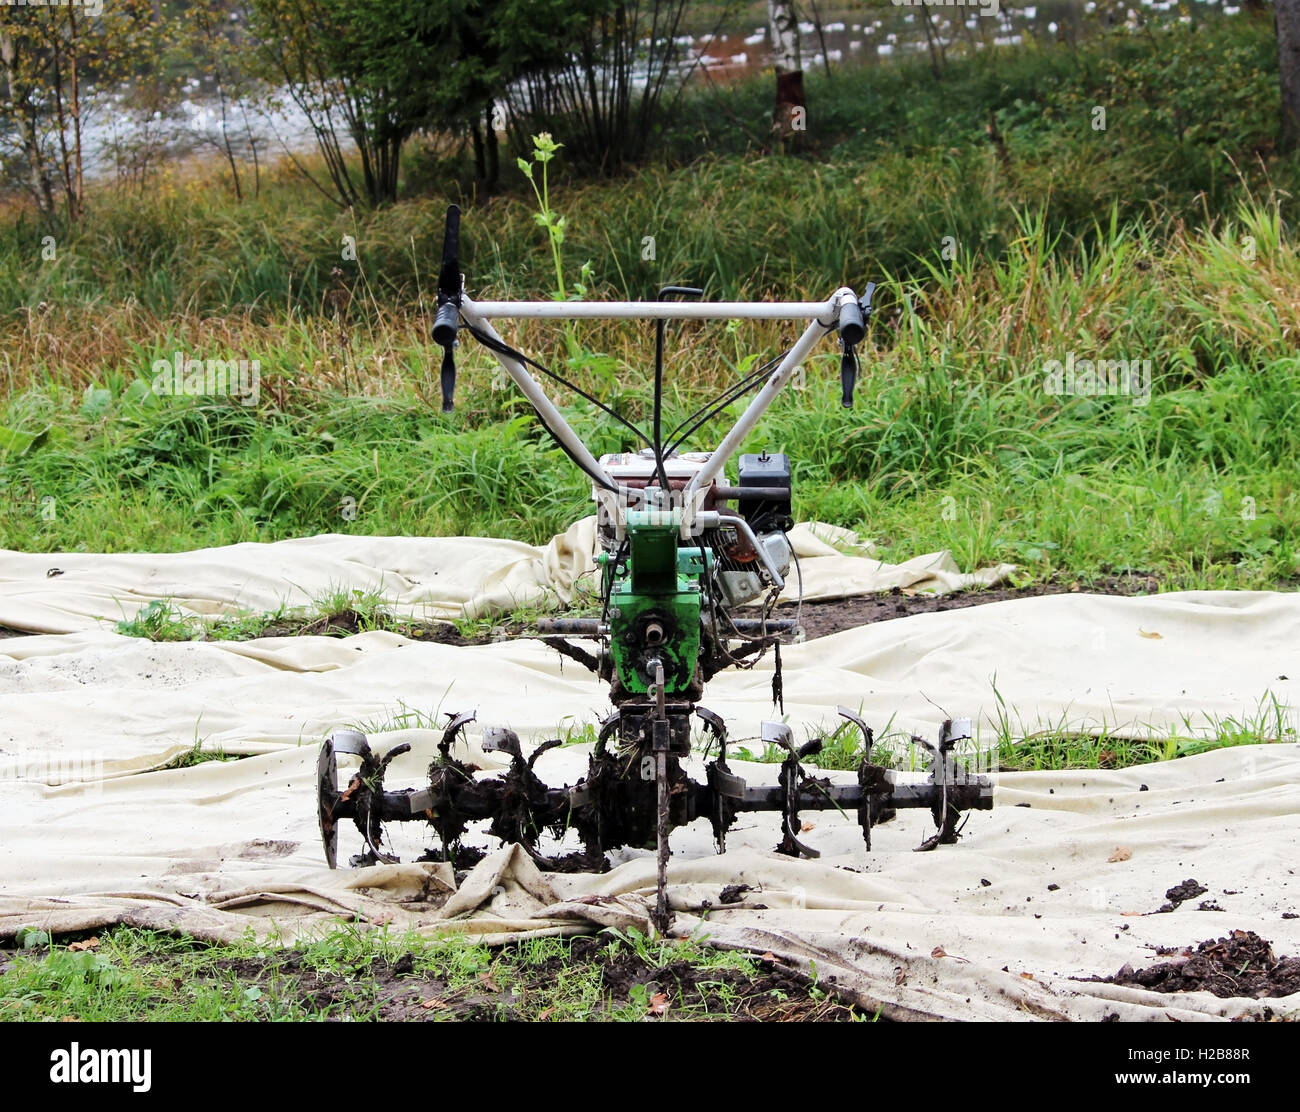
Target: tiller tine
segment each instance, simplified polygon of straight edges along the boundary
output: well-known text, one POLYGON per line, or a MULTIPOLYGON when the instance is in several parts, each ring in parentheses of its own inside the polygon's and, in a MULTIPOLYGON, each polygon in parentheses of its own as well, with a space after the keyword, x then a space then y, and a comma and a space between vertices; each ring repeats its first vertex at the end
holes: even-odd
POLYGON ((340 796, 337 780, 337 745, 342 738, 350 736, 360 738, 361 745, 366 743, 363 735, 340 732, 329 736, 321 744, 317 764, 318 821, 326 860, 329 868, 334 869, 337 864, 337 832, 335 812, 340 796))
POLYGON ((376 800, 383 800, 383 779, 391 760, 411 749, 408 743, 399 744, 379 758, 375 757, 364 734, 349 729, 333 732, 322 744, 317 763, 318 797, 318 817, 326 859, 330 868, 336 867, 337 847, 337 823, 339 818, 351 817, 364 838, 370 862, 396 863, 398 859, 379 848, 382 838, 382 823, 388 816, 376 800), (361 766, 353 775, 346 789, 340 791, 337 776, 337 754, 355 755, 361 757, 361 766))
POLYGON ((568 811, 563 800, 557 804, 550 791, 533 770, 536 761, 541 754, 562 744, 562 739, 551 739, 539 745, 528 759, 523 758, 520 740, 514 731, 504 727, 485 727, 481 743, 484 752, 503 752, 511 757, 511 766, 502 779, 478 782, 480 789, 486 791, 497 788, 493 803, 495 809, 488 832, 505 842, 516 842, 522 845, 534 859, 543 864, 548 862, 536 852, 536 845, 543 828, 556 825, 558 811, 568 811))
POLYGON ((950 787, 955 787, 961 773, 951 754, 957 741, 971 737, 971 724, 969 720, 947 720, 941 725, 937 747, 919 738, 914 739, 930 753, 932 759, 929 782, 931 789, 931 813, 938 831, 916 848, 918 852, 931 851, 941 844, 954 844, 960 836, 960 828, 957 824, 962 809, 950 800, 950 787))
POLYGON ((449 722, 445 728, 438 746, 441 757, 445 760, 449 759, 449 750, 465 726, 476 720, 476 711, 459 713, 448 713, 449 722))
POLYGON ((873 733, 858 715, 841 706, 839 714, 861 730, 863 741, 863 757, 858 766, 857 784, 834 784, 827 778, 810 776, 802 762, 822 750, 823 739, 814 739, 796 749, 788 725, 770 721, 762 723, 762 740, 785 751, 776 787, 743 787, 731 805, 733 811, 780 811, 782 816, 782 839, 775 851, 795 857, 817 857, 819 852, 800 841, 802 809, 834 809, 847 813, 855 809, 867 851, 871 850, 871 827, 894 818, 898 809, 927 807, 931 812, 939 832, 917 848, 927 850, 956 841, 960 831, 957 823, 963 810, 990 810, 994 804, 992 783, 958 765, 952 756, 956 742, 970 737, 970 720, 943 723, 937 747, 917 739, 932 755, 929 779, 922 783, 901 783, 894 772, 872 762, 873 733))
POLYGON ((726 834, 739 812, 780 811, 781 837, 777 853, 815 859, 820 852, 802 841, 801 811, 834 809, 855 814, 869 852, 873 826, 893 818, 899 808, 929 809, 938 831, 917 849, 929 850, 958 840, 962 811, 992 809, 992 783, 960 766, 953 757, 957 742, 970 736, 970 721, 944 722, 936 745, 915 738, 930 754, 929 778, 921 782, 900 782, 896 773, 872 762, 874 736, 860 716, 841 706, 840 717, 860 731, 863 744, 856 783, 838 783, 809 773, 804 763, 822 750, 825 740, 817 737, 797 747, 788 724, 764 721, 761 739, 785 752, 775 786, 750 786, 727 766, 727 731, 721 717, 695 704, 668 701, 662 683, 654 683, 645 702, 625 702, 602 722, 586 775, 574 785, 550 789, 534 771, 538 756, 561 744, 559 738, 543 742, 526 758, 518 735, 507 727, 485 727, 481 742, 483 750, 509 756, 509 767, 496 776, 476 776, 480 769, 453 756, 451 750, 464 728, 476 719, 473 712, 450 715, 429 768, 426 788, 387 791, 383 782, 390 761, 410 747, 402 744, 377 757, 362 733, 338 730, 323 743, 317 763, 319 821, 327 863, 337 865, 338 822, 351 818, 363 837, 365 852, 350 859, 355 866, 398 860, 381 846, 385 822, 425 821, 442 843, 442 851, 429 851, 423 859, 472 863, 482 852, 460 846, 470 822, 485 821, 488 833, 507 843, 520 843, 544 869, 554 864, 536 850, 544 830, 561 839, 570 829, 583 840, 585 868, 601 868, 606 850, 624 845, 655 849, 657 861, 655 924, 665 932, 673 919, 666 892, 670 831, 700 818, 709 819, 719 853, 726 850, 726 834), (706 764, 703 785, 690 778, 682 762, 691 752, 691 722, 698 718, 718 742, 718 756, 706 764), (359 756, 360 766, 342 791, 338 783, 337 755, 359 756))
POLYGON ((744 797, 745 782, 742 778, 731 773, 726 760, 727 735, 724 720, 713 711, 697 706, 694 713, 704 722, 706 728, 718 742, 719 756, 706 765, 707 786, 711 794, 711 805, 709 816, 718 853, 724 853, 726 849, 726 834, 735 817, 735 801, 744 797))
MULTIPOLYGON (((803 831, 799 813, 800 792, 815 782, 803 769, 801 759, 818 754, 824 745, 820 739, 811 740, 797 749, 793 744, 791 728, 784 723, 763 722, 761 735, 764 743, 778 745, 786 750, 788 755, 783 762, 778 777, 782 816, 782 840, 776 848, 778 853, 796 857, 817 858, 821 853, 799 841, 797 834, 803 831)), ((829 789, 829 781, 824 781, 821 786, 829 789)))

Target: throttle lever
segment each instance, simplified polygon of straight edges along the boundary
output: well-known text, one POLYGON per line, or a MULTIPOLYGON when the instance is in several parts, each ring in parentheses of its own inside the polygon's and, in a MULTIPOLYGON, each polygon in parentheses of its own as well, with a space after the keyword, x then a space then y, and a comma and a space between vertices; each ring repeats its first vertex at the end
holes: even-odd
POLYGON ((875 288, 875 283, 868 283, 861 300, 845 293, 839 309, 838 328, 843 350, 841 364, 842 406, 846 408, 852 407, 859 367, 856 349, 865 337, 867 319, 872 311, 871 301, 875 288))
POLYGON ((842 355, 841 364, 842 406, 850 409, 853 404, 853 396, 856 384, 858 369, 858 362, 856 354, 852 346, 846 344, 842 355))
POLYGON ((443 413, 453 412, 456 375, 454 352, 459 324, 462 283, 459 259, 459 207, 453 204, 448 206, 445 224, 442 261, 438 283, 437 308, 432 334, 433 342, 444 349, 440 375, 443 413))

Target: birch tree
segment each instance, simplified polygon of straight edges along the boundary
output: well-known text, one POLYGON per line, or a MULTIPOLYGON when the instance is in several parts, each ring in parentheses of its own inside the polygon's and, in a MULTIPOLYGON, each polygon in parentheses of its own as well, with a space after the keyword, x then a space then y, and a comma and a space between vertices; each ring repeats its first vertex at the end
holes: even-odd
POLYGON ((776 98, 772 130, 777 141, 784 143, 806 128, 806 102, 804 92, 797 16, 793 4, 787 0, 768 0, 769 27, 776 72, 776 98))
POLYGON ((104 92, 154 65, 158 35, 149 0, 115 0, 112 6, 84 4, 0 5, 0 137, 7 136, 20 174, 43 216, 53 216, 61 193, 68 221, 77 221, 84 214, 86 117, 90 107, 88 78, 93 76, 96 91, 104 92))

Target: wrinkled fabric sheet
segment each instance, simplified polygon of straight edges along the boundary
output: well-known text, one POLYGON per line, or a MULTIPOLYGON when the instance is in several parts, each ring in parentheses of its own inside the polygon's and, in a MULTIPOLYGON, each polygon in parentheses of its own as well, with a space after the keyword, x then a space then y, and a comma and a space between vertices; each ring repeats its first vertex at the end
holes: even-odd
MULTIPOLYGON (((615 850, 608 875, 545 875, 518 847, 501 847, 458 883, 448 865, 411 864, 331 871, 324 867, 315 817, 315 761, 320 738, 343 725, 365 728, 377 749, 412 742, 389 772, 389 786, 417 785, 433 753, 444 712, 478 708, 462 755, 489 769, 502 763, 476 744, 482 724, 510 724, 529 743, 579 730, 608 710, 601 684, 531 640, 464 648, 410 641, 391 633, 159 645, 88 627, 68 634, 0 639, 0 937, 27 925, 66 932, 125 922, 229 939, 251 927, 283 937, 327 931, 342 918, 431 934, 470 933, 492 940, 633 926, 648 931, 655 879, 652 853, 615 850), (194 748, 247 759, 163 769, 194 748)), ((928 813, 908 812, 876 829, 869 856, 852 821, 834 812, 806 812, 817 862, 777 856, 778 815, 741 815, 719 857, 704 821, 674 833, 669 880, 677 933, 777 955, 895 1018, 1209 1019, 1296 1013, 1300 1000, 1220 1000, 1207 994, 1164 995, 1087 980, 1159 961, 1154 946, 1184 946, 1237 929, 1256 930, 1280 955, 1300 953, 1296 867, 1300 821, 1300 747, 1291 743, 1241 746, 1119 771, 997 773, 996 810, 972 813, 958 845, 914 854, 931 829, 928 813), (1199 911, 1195 900, 1160 915, 1166 889, 1194 876, 1224 912, 1199 911), (739 904, 721 904, 722 887, 750 885, 739 904)), ((972 716, 980 743, 1047 729, 1188 740, 1252 722, 1293 740, 1300 669, 1300 599, 1287 593, 1196 592, 1141 598, 1049 596, 887 621, 785 649, 786 713, 798 736, 832 727, 841 703, 896 740, 913 733, 932 737, 944 716, 972 716)), ((759 722, 772 714, 768 665, 715 677, 703 702, 727 718, 734 748, 758 749, 759 722)), ((549 784, 572 783, 585 773, 588 747, 578 743, 543 754, 536 769, 549 784)), ((405 861, 426 843, 412 823, 389 832, 405 861)), ((735 760, 732 768, 752 783, 775 783, 776 766, 735 760)), ((341 860, 361 849, 357 834, 342 830, 341 860)))
MULTIPOLYGON (((395 616, 429 620, 491 617, 523 607, 556 607, 595 589, 596 518, 588 516, 540 547, 514 541, 467 537, 387 537, 328 535, 166 554, 23 553, 0 549, 0 628, 39 633, 66 633, 113 627, 155 601, 166 600, 181 614, 206 619, 310 607, 316 599, 342 591, 378 597, 395 616)), ((800 563, 791 573, 784 597, 794 598, 801 572, 804 599, 834 599, 898 588, 933 594, 1003 583, 1015 567, 1007 564, 962 574, 947 551, 920 555, 895 566, 881 561, 850 531, 814 522, 796 526, 790 536, 800 563)))

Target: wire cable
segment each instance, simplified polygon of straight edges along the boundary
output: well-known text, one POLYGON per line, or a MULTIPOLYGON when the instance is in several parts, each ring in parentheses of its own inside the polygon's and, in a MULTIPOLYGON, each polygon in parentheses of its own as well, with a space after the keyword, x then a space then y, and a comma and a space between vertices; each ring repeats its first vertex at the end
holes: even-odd
POLYGON ((667 450, 674 451, 701 426, 746 391, 751 388, 785 357, 787 351, 748 373, 744 377, 698 409, 680 423, 667 435, 674 440, 667 450))
MULTIPOLYGON (((668 451, 676 451, 686 439, 754 385, 769 372, 772 367, 777 366, 788 356, 792 348, 788 348, 780 354, 747 375, 712 402, 703 407, 672 431, 669 435, 675 438, 668 451), (682 427, 689 423, 689 427, 680 436, 676 435, 682 427)), ((822 338, 835 330, 834 326, 823 326, 825 331, 822 338)))
POLYGON ((497 340, 469 323, 461 325, 484 346, 495 353, 513 358, 537 370, 559 384, 569 389, 594 405, 622 425, 648 447, 652 446, 650 437, 611 407, 544 365, 505 343, 497 340))
MULTIPOLYGON (((504 355, 532 367, 590 402, 629 430, 643 443, 650 447, 649 438, 638 428, 611 408, 542 364, 466 322, 462 325, 480 344, 499 355, 504 355)), ((555 442, 572 462, 598 486, 615 493, 620 493, 621 489, 617 484, 590 470, 563 441, 541 413, 534 408, 539 420, 555 442)))

